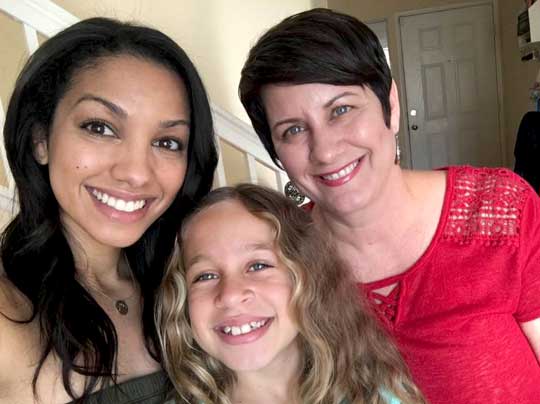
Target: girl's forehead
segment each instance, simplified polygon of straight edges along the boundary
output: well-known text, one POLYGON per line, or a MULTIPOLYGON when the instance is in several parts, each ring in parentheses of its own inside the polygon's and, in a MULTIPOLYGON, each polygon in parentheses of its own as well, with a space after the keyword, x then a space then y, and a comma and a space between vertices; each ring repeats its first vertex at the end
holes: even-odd
POLYGON ((183 229, 182 236, 184 251, 189 253, 193 250, 204 248, 217 250, 222 247, 228 246, 232 249, 237 250, 247 249, 257 246, 269 245, 274 248, 276 232, 275 226, 267 219, 254 215, 240 202, 236 200, 225 200, 204 208, 189 219, 183 229))

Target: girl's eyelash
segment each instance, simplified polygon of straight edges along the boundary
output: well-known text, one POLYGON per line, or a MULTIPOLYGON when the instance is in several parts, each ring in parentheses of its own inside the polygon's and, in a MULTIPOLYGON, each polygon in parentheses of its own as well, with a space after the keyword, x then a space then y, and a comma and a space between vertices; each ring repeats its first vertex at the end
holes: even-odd
POLYGON ((210 280, 217 279, 218 276, 216 274, 212 273, 203 273, 194 277, 193 282, 194 283, 196 283, 202 281, 206 281, 210 280))
POLYGON ((258 266, 259 268, 254 270, 255 272, 258 271, 268 268, 271 268, 272 266, 272 265, 262 262, 256 262, 249 265, 249 267, 250 271, 253 267, 258 266))

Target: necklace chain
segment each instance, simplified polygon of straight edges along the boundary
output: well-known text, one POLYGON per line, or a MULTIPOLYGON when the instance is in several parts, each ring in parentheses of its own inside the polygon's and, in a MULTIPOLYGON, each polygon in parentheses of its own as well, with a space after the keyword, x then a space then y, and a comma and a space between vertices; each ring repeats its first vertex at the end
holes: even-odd
POLYGON ((114 305, 114 306, 118 312, 122 315, 127 315, 129 311, 129 307, 127 301, 128 300, 132 298, 135 294, 135 289, 128 297, 119 299, 115 299, 111 297, 104 292, 100 290, 97 288, 87 285, 90 289, 100 294, 108 299, 115 304, 114 305))
POLYGON ((132 293, 127 297, 119 299, 113 298, 98 288, 89 284, 88 282, 82 282, 82 284, 87 290, 89 289, 100 294, 109 300, 113 303, 115 308, 118 312, 120 314, 124 316, 129 313, 129 307, 127 301, 133 297, 136 293, 135 286, 135 281, 130 267, 127 264, 127 271, 129 274, 131 282, 133 289, 132 293))

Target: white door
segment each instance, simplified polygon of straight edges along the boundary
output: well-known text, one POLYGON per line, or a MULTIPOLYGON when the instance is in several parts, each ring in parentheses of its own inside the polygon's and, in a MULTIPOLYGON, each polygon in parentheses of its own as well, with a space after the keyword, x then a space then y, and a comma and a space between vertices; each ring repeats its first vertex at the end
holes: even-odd
POLYGON ((502 166, 502 150, 499 131, 498 99, 493 14, 492 5, 480 5, 449 10, 399 17, 404 65, 407 109, 409 128, 412 168, 425 169, 458 164, 470 164, 480 166, 502 166))

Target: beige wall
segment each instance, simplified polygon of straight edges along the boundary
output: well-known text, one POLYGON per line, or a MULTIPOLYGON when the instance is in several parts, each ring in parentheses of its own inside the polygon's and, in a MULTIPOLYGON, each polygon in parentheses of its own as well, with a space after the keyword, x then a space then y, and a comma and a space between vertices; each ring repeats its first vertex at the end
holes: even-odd
POLYGON ((255 1, 237 0, 140 0, 136 1, 116 0, 94 0, 90 1, 70 0, 54 0, 55 3, 80 18, 85 18, 96 15, 114 17, 124 20, 134 20, 158 28, 173 38, 183 47, 193 60, 200 72, 213 102, 222 108, 248 122, 248 119, 236 95, 241 68, 251 45, 267 29, 288 15, 310 8, 321 1, 299 0, 259 0, 255 1))
MULTIPOLYGON (((23 27, 20 23, 0 12, 0 94, 0 100, 4 109, 7 109, 7 105, 13 89, 14 83, 19 72, 28 56, 23 27)), ((8 185, 8 181, 5 175, 2 162, 0 162, 0 186, 4 187, 8 185)), ((4 220, 0 212, 0 229, 4 220)))
MULTIPOLYGON (((390 55, 393 62, 396 81, 400 81, 397 65, 396 26, 396 14, 401 12, 464 3, 468 0, 260 0, 253 2, 242 0, 130 0, 95 0, 84 2, 77 0, 53 0, 59 5, 80 18, 101 15, 137 21, 159 28, 181 44, 192 58, 201 73, 213 102, 222 108, 246 121, 246 116, 237 98, 237 87, 241 68, 249 48, 261 33, 287 15, 316 6, 327 6, 353 15, 365 21, 388 19, 390 55)), ((540 66, 538 62, 521 62, 518 54, 516 34, 516 17, 523 4, 522 0, 496 0, 499 19, 502 70, 504 116, 503 120, 508 164, 512 165, 512 152, 518 125, 523 113, 533 108, 528 91, 540 66)), ((12 37, 17 29, 1 20, 0 25, 0 39, 12 37)), ((2 77, 14 77, 19 66, 0 66, 2 77)), ((0 96, 5 99, 11 90, 11 83, 0 88, 0 96)), ((20 56, 6 58, 3 53, 1 60, 19 60, 20 56)), ((20 53, 20 46, 12 50, 20 53)), ((3 80, 4 85, 11 80, 3 80)), ((22 39, 17 31, 18 40, 22 39)))
MULTIPOLYGON (((499 34, 501 51, 502 73, 503 108, 502 127, 506 145, 504 151, 507 165, 513 166, 513 149, 518 126, 523 114, 534 107, 532 102, 529 98, 528 88, 532 86, 540 65, 537 61, 521 62, 517 46, 516 25, 518 13, 522 10, 524 2, 520 0, 495 0, 496 12, 499 17, 499 34)), ((341 11, 352 15, 364 21, 387 19, 390 55, 394 67, 398 59, 397 36, 397 14, 403 12, 422 9, 478 2, 477 0, 364 0, 360 1, 352 0, 328 0, 329 8, 341 11)), ((400 82, 400 73, 398 68, 394 68, 393 73, 397 82, 400 82)))

